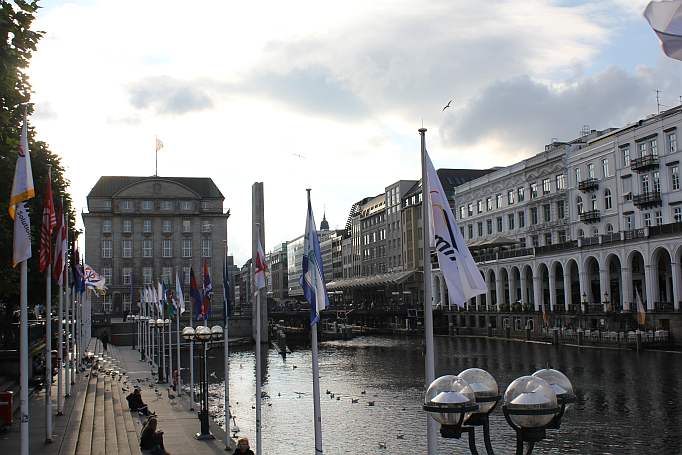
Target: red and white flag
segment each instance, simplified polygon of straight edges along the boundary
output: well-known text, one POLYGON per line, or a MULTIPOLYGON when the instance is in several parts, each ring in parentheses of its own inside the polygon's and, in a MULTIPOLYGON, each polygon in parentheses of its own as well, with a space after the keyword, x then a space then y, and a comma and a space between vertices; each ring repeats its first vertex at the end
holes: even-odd
POLYGON ((67 234, 63 212, 63 205, 61 206, 59 217, 59 224, 57 230, 57 236, 55 248, 53 278, 57 280, 59 285, 65 285, 65 272, 66 254, 68 250, 67 243, 67 234))
POLYGON ((40 260, 39 271, 43 272, 51 262, 51 237, 53 230, 56 225, 56 220, 51 189, 51 182, 48 180, 44 206, 41 234, 41 239, 40 260))
POLYGON ((261 244, 259 238, 258 242, 258 246, 255 264, 255 271, 254 276, 256 288, 258 291, 266 286, 266 279, 265 274, 267 269, 267 265, 265 261, 265 258, 261 244))

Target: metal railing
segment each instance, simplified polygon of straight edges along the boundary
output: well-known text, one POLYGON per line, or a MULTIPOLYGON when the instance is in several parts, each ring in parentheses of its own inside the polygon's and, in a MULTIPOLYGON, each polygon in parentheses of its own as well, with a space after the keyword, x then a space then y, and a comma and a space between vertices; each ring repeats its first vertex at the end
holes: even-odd
POLYGON ((645 155, 645 156, 631 160, 631 169, 636 172, 645 170, 651 168, 658 167, 659 163, 658 162, 658 155, 645 155))
POLYGON ((633 204, 636 206, 646 206, 657 205, 662 202, 661 195, 659 191, 654 191, 650 192, 647 192, 633 196, 633 204))
POLYGON ((593 191, 598 189, 598 179, 594 178, 589 178, 579 182, 579 191, 586 192, 593 191))
POLYGON ((585 223, 596 222, 600 220, 600 211, 598 210, 590 210, 592 211, 587 211, 580 214, 580 221, 585 223))

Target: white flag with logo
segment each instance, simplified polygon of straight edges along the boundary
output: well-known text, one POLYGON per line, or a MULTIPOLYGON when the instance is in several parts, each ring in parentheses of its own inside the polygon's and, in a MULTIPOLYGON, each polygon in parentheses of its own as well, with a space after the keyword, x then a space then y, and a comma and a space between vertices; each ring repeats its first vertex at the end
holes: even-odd
POLYGON ((427 181, 423 186, 423 193, 426 201, 431 210, 429 214, 429 232, 425 233, 429 238, 429 244, 436 249, 441 272, 443 273, 447 287, 450 301, 462 307, 466 306, 466 301, 488 290, 484 280, 461 234, 451 210, 446 196, 436 172, 427 152, 424 151, 427 174, 427 181))

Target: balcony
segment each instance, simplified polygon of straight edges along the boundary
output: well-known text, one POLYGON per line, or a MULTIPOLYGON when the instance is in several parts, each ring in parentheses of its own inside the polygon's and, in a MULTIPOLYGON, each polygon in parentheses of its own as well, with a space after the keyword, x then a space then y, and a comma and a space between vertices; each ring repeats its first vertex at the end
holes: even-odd
POLYGON ((600 221, 600 211, 598 210, 592 210, 590 211, 584 212, 580 214, 580 221, 586 224, 594 223, 600 221))
POLYGON ((653 208, 662 206, 662 202, 661 195, 659 191, 652 192, 648 192, 633 196, 633 202, 640 210, 645 209, 653 208))
POLYGON ((583 193, 587 193, 598 190, 598 180, 595 178, 589 178, 580 182, 579 183, 579 190, 583 192, 583 193))
POLYGON ((658 159, 658 155, 645 155, 645 156, 635 159, 631 161, 631 166, 632 171, 639 173, 645 172, 659 167, 658 159))

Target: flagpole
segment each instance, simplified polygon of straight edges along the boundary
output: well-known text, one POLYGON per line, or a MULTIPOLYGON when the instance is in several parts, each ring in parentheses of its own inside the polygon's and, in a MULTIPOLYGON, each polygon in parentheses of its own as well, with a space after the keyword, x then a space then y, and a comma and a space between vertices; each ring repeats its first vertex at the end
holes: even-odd
MULTIPOLYGON (((316 322, 311 327, 312 366, 313 380, 314 415, 315 437, 315 453, 322 453, 321 411, 319 380, 318 347, 318 336, 317 331, 318 323, 316 322)), ((306 189, 308 206, 311 206, 310 196, 311 188, 306 189)), ((314 225, 312 229, 316 229, 314 225)), ((311 307, 314 304, 310 303, 311 307)))
POLYGON ((223 309, 224 325, 224 359, 225 381, 224 415, 225 427, 225 442, 226 450, 232 450, 230 434, 230 419, 231 413, 229 409, 229 353, 228 336, 229 314, 229 286, 228 280, 227 259, 227 240, 224 240, 225 248, 225 252, 223 268, 223 287, 224 305, 223 309))
MULTIPOLYGON (((67 284, 65 288, 65 305, 63 309, 64 313, 63 318, 65 322, 64 327, 67 350, 66 348, 66 360, 64 357, 64 347, 63 340, 60 341, 59 352, 59 356, 61 360, 60 365, 60 372, 63 367, 65 370, 65 397, 70 397, 70 388, 71 374, 69 358, 70 348, 68 347, 70 344, 70 340, 69 333, 70 335, 69 319, 71 291, 69 284, 68 286, 69 280, 70 262, 67 249, 67 261, 65 264, 66 269, 65 280, 67 284)), ((68 223, 67 225, 67 246, 68 244, 68 223)))
MULTIPOLYGON (((177 365, 178 381, 176 391, 179 394, 181 390, 181 364, 180 349, 181 341, 180 322, 181 310, 179 306, 180 302, 179 297, 181 296, 177 296, 178 303, 177 307, 176 322, 177 350, 177 365)), ((176 289, 178 282, 178 268, 176 265, 176 289)), ((182 293, 182 287, 181 290, 182 293)))
POLYGON ((155 136, 155 177, 158 177, 158 138, 159 137, 155 136))
MULTIPOLYGON (((257 455, 261 455, 262 451, 261 440, 262 440, 261 423, 261 405, 262 407, 261 387, 261 310, 260 296, 261 294, 260 288, 256 287, 257 298, 256 313, 256 341, 255 345, 256 353, 256 425, 257 447, 257 455)), ((257 240, 260 241, 260 223, 256 223, 257 236, 257 240)))
MULTIPOLYGON (((194 411, 194 342, 190 342, 190 411, 194 411)), ((190 295, 190 299, 192 302, 189 313, 189 317, 190 327, 193 328, 193 314, 195 310, 195 304, 193 296, 190 295)), ((190 281, 193 276, 193 269, 191 265, 191 258, 190 260, 190 281)), ((191 295, 191 289, 190 292, 191 295)))
POLYGON ((23 260, 20 265, 20 364, 20 401, 21 421, 20 445, 21 455, 29 455, 29 419, 28 396, 28 330, 27 307, 27 261, 23 260))
MULTIPOLYGON (((46 382, 45 405, 45 426, 46 436, 45 443, 52 443, 52 386, 51 388, 52 379, 51 374, 52 370, 51 347, 52 336, 51 323, 52 318, 51 305, 51 258, 48 258, 46 281, 46 361, 45 374, 46 382)), ((51 185, 51 165, 48 163, 48 185, 51 185)), ((59 385, 59 397, 61 401, 61 382, 59 385)), ((61 304, 61 288, 59 298, 61 304)), ((51 234, 48 240, 51 244, 51 234)), ((59 379, 62 379, 60 374, 59 379)))
POLYGON ((165 311, 163 299, 161 299, 161 320, 163 321, 163 325, 162 329, 160 346, 162 354, 162 369, 164 376, 162 382, 159 376, 159 383, 167 383, 166 355, 166 342, 165 338, 166 334, 165 311))
MULTIPOLYGON (((422 209, 423 231, 423 249, 424 307, 425 329, 425 345, 426 349, 425 358, 425 379, 427 388, 435 379, 435 370, 432 303, 430 247, 429 230, 429 214, 431 209, 428 205, 429 196, 427 193, 427 174, 425 158, 425 138, 426 128, 420 128, 421 144, 422 184, 422 209)), ((428 455, 437 455, 437 436, 438 426, 434 419, 427 413, 427 435, 428 455)))

